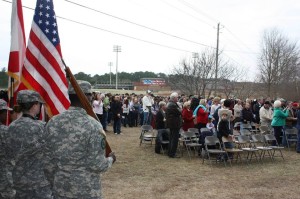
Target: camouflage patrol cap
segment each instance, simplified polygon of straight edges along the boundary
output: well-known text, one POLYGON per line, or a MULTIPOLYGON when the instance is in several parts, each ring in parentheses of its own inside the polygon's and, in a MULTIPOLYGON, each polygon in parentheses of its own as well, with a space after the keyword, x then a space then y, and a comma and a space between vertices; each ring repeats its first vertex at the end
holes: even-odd
POLYGON ((7 106, 7 102, 5 100, 1 99, 0 100, 0 110, 13 110, 7 106))
MULTIPOLYGON (((77 82, 82 90, 84 92, 82 93, 88 94, 92 94, 91 85, 89 82, 81 80, 77 80, 77 82)), ((74 89, 72 85, 72 84, 69 83, 68 92, 70 94, 76 94, 74 89)))
POLYGON ((18 104, 23 103, 36 102, 45 103, 44 100, 43 100, 38 92, 31 90, 22 90, 18 92, 17 97, 17 102, 18 104))

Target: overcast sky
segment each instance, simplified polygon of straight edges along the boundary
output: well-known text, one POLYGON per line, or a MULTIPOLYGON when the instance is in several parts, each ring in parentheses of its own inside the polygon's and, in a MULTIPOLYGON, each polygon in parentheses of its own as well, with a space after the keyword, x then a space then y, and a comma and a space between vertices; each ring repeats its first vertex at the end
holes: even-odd
MULTIPOLYGON (((63 58, 74 74, 82 71, 90 75, 109 73, 110 69, 107 62, 113 62, 112 72, 115 72, 116 53, 113 52, 113 45, 120 45, 122 50, 119 54, 119 71, 131 72, 140 71, 148 71, 168 73, 184 58, 192 59, 192 52, 200 52, 208 48, 200 44, 216 48, 217 23, 220 22, 222 28, 220 35, 220 49, 224 51, 224 58, 228 59, 239 66, 249 70, 248 79, 253 79, 257 70, 257 60, 263 31, 270 28, 276 27, 293 41, 298 41, 300 37, 300 0, 294 0, 171 0, 69 0, 101 12, 96 12, 63 0, 54 0, 54 7, 57 16, 93 26, 93 28, 82 25, 59 18, 57 20, 63 58), (126 20, 156 30, 185 39, 179 39, 125 22, 126 20), (105 13, 124 20, 120 20, 102 13, 105 13), (128 36, 126 37, 111 33, 112 32, 128 36), (154 45, 146 42, 158 44, 154 45)), ((0 0, 0 68, 7 67, 10 43, 11 4, 0 0)), ((33 10, 23 8, 26 39, 27 41, 33 17, 33 10)), ((22 0, 23 6, 34 8, 36 1, 32 0, 22 0)))

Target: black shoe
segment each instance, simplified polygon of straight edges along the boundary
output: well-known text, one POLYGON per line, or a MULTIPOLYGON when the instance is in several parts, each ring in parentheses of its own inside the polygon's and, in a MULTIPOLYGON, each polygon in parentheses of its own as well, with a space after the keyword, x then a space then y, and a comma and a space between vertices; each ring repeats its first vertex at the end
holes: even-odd
POLYGON ((176 155, 172 155, 168 157, 172 158, 180 158, 180 156, 176 155))

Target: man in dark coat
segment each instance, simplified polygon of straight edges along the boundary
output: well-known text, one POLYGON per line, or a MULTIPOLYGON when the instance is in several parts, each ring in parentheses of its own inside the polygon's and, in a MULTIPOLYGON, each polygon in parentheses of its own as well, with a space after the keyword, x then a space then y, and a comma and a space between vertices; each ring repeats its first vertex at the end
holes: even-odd
POLYGON ((177 103, 178 99, 178 93, 175 92, 170 95, 170 99, 167 105, 166 112, 166 127, 170 129, 170 140, 168 154, 169 157, 172 158, 178 157, 176 154, 178 144, 179 134, 180 129, 182 125, 182 118, 180 109, 177 103))

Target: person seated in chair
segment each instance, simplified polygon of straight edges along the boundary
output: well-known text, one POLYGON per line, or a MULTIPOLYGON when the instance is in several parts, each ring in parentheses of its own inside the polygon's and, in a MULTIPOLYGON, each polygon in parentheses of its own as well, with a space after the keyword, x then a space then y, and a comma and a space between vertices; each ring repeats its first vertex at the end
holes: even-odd
POLYGON ((162 141, 170 140, 169 139, 169 131, 166 129, 165 124, 166 119, 165 118, 166 103, 164 101, 160 101, 159 104, 159 111, 157 112, 156 119, 156 128, 158 132, 157 135, 155 145, 155 153, 161 154, 160 153, 162 141))

